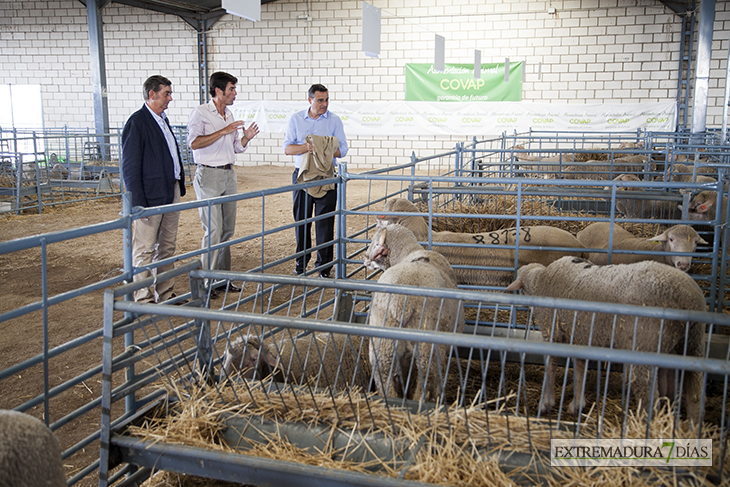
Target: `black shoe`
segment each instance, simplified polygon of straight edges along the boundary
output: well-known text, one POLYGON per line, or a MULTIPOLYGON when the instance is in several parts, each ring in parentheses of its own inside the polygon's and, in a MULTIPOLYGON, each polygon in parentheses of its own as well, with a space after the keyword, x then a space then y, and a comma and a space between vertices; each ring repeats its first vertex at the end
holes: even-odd
POLYGON ((297 275, 303 275, 305 271, 303 270, 295 269, 294 274, 297 275))
POLYGON ((227 291, 229 292, 236 293, 240 293, 242 290, 242 288, 233 284, 232 282, 229 282, 227 286, 227 291))
POLYGON ((214 289, 204 291, 206 292, 206 296, 209 296, 211 300, 216 299, 219 297, 219 293, 218 290, 214 289))
POLYGON ((322 278, 326 278, 328 279, 332 277, 330 272, 329 270, 327 271, 323 271, 319 273, 319 277, 322 278))
MULTIPOLYGON (((188 303, 190 301, 187 299, 183 299, 185 300, 181 300, 174 303, 173 304, 177 306, 184 305, 188 303)), ((177 297, 176 293, 172 293, 168 301, 177 298, 177 297)))

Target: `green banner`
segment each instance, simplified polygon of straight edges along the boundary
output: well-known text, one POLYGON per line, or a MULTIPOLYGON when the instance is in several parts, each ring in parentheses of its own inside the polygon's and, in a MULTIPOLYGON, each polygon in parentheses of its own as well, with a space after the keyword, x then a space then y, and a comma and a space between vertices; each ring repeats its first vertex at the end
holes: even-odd
POLYGON ((505 82, 505 63, 490 63, 481 65, 481 75, 479 79, 474 79, 474 64, 445 64, 444 72, 435 72, 432 63, 412 63, 406 64, 406 101, 453 101, 466 102, 489 101, 521 101, 522 67, 522 62, 509 63, 509 81, 505 82))

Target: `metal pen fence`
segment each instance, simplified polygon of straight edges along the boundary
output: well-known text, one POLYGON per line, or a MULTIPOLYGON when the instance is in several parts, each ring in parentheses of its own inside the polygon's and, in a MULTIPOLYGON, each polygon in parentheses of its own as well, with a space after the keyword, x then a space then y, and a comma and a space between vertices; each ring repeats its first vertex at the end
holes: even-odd
MULTIPOLYGON (((506 482, 553 483, 575 476, 585 482, 608 473, 595 467, 590 475, 549 468, 551 439, 651 438, 665 427, 661 434, 679 438, 712 438, 713 468, 646 468, 642 474, 648 482, 669 484, 695 477, 715 482, 727 475, 727 382, 730 369, 728 342, 713 334, 701 358, 530 340, 528 332, 508 337, 497 332, 512 316, 530 326, 533 306, 633 321, 704 323, 714 330, 730 326, 727 315, 479 292, 392 286, 360 280, 329 280, 228 272, 191 271, 193 300, 190 306, 146 305, 119 300, 134 287, 130 285, 105 293, 104 411, 114 411, 115 404, 136 393, 148 407, 131 417, 103 416, 101 485, 130 485, 158 470, 250 484, 276 484, 293 477, 301 485, 424 485, 432 480, 425 465, 444 465, 440 482, 455 484, 485 481, 484 465, 497 470, 488 479, 506 482), (423 299, 456 300, 468 310, 470 331, 463 333, 383 326, 371 321, 371 297, 377 292, 402 295, 420 303, 423 299), (395 369, 373 369, 373 357, 387 353, 384 341, 404 348, 415 343, 426 351, 443 347, 448 357, 436 374, 425 376, 412 361, 403 374, 413 381, 439 381, 442 392, 436 404, 418 398, 382 397, 373 392, 375 381, 395 380, 395 369), (631 375, 647 365, 655 376, 662 367, 676 370, 675 391, 682 391, 693 373, 701 375, 703 426, 680 421, 680 409, 634 410, 631 375), (549 357, 560 358, 561 367, 583 359, 594 367, 570 382, 567 367, 556 381, 560 408, 544 413, 537 404, 551 385, 542 379, 542 370, 549 357), (203 279, 234 281, 244 288, 218 310, 196 307, 205 301, 203 279), (573 416, 564 411, 570 397, 580 383, 587 392, 585 414, 573 416), (133 349, 116 344, 125 336, 135 336, 133 349), (120 479, 136 467, 142 468, 125 481, 120 479)), ((686 392, 677 392, 671 404, 681 404, 686 392)))
MULTIPOLYGON (((230 201, 245 202, 253 199, 260 210, 260 231, 250 235, 236 236, 225 243, 175 255, 169 259, 155 263, 151 268, 175 262, 182 270, 199 266, 201 254, 225 247, 246 244, 258 249, 259 257, 248 272, 271 272, 279 266, 292 267, 296 254, 280 253, 272 241, 272 236, 284 232, 289 236, 296 225, 292 221, 282 224, 266 217, 267 200, 283 196, 288 198, 294 188, 305 188, 334 182, 326 181, 278 188, 146 209, 132 208, 125 194, 122 217, 116 220, 75 229, 55 232, 0 243, 0 257, 9 263, 31 258, 40 264, 25 276, 29 281, 37 280, 31 302, 14 307, 15 300, 4 300, 0 307, 0 326, 9 329, 20 327, 33 330, 39 339, 21 343, 2 342, 3 352, 0 356, 0 387, 3 391, 0 407, 31 413, 42 418, 61 439, 65 465, 74 465, 69 474, 69 485, 92 485, 99 468, 98 450, 101 397, 102 367, 98 360, 103 342, 102 329, 98 327, 103 320, 102 290, 129 280, 144 269, 133 266, 130 246, 125 247, 123 242, 130 242, 134 220, 165 212, 186 211, 198 212, 198 208, 230 201), (120 263, 109 270, 101 269, 102 278, 59 288, 58 282, 63 280, 63 268, 54 270, 49 263, 49 254, 55 245, 75 245, 80 255, 91 256, 99 242, 93 237, 110 232, 119 232, 120 263), (68 315, 68 310, 75 310, 76 322, 59 322, 57 315, 68 315)), ((182 290, 174 302, 186 299, 191 294, 182 290)), ((136 405, 129 404, 128 413, 136 411, 136 405)), ((225 284, 218 283, 209 287, 214 290, 225 284)), ((300 224, 307 224, 314 220, 305 220, 300 224)), ((329 213, 316 218, 327 218, 329 213)))
MULTIPOLYGON (((55 129, 22 129, 4 130, 0 126, 0 213, 11 212, 18 214, 25 210, 33 210, 41 213, 45 207, 62 205, 112 196, 119 197, 124 191, 120 162, 121 148, 121 128, 106 134, 97 134, 87 129, 74 129, 66 127, 55 129)), ((187 126, 173 126, 173 133, 177 139, 186 175, 186 183, 191 185, 195 167, 191 151, 187 144, 187 126)))
MULTIPOLYGON (((402 196, 414 202, 431 230, 422 240, 425 246, 506 250, 513 252, 514 265, 454 264, 454 268, 499 273, 507 282, 513 278, 523 252, 561 249, 520 241, 445 245, 434 234, 443 230, 484 234, 515 228, 517 234, 534 225, 554 226, 572 232, 598 220, 623 226, 638 235, 654 236, 664 225, 693 222, 687 219, 692 192, 712 190, 725 203, 727 174, 723 149, 710 143, 681 146, 663 154, 689 153, 717 171, 718 183, 547 179, 548 169, 516 177, 514 153, 568 154, 567 144, 592 153, 637 154, 650 149, 583 149, 599 143, 576 134, 562 134, 558 144, 551 135, 533 134, 522 139, 525 149, 513 149, 514 140, 504 137, 479 142, 392 168, 354 175, 342 164, 339 176, 336 281, 274 275, 282 264, 291 267, 295 255, 270 257, 267 241, 275 234, 292 231, 294 224, 267 225, 265 198, 303 186, 288 186, 267 191, 137 211, 126 206, 123 218, 106 224, 0 244, 0 256, 39 248, 42 264, 39 301, 0 313, 2 325, 15 327, 21 317, 37 316, 39 342, 34 352, 0 368, 4 407, 27 411, 43 406, 47 423, 64 439, 64 457, 69 463, 82 456, 84 466, 72 472, 69 485, 86 485, 99 471, 109 484, 130 485, 149 475, 153 467, 230 480, 231 470, 252 482, 275 481, 293 472, 310 482, 325 472, 333 486, 346 480, 375 484, 406 484, 422 450, 439 451, 449 436, 434 431, 441 444, 424 448, 423 436, 387 438, 378 433, 376 459, 360 451, 353 458, 397 470, 393 480, 360 472, 352 474, 272 460, 231 455, 199 448, 129 438, 125 427, 154 410, 153 418, 176 417, 157 413, 163 393, 170 412, 184 409, 184 399, 203 390, 214 394, 204 402, 217 406, 243 402, 302 413, 315 411, 302 422, 317 421, 328 426, 303 434, 305 447, 326 431, 332 433, 332 444, 342 445, 341 423, 355 429, 364 417, 326 418, 322 411, 365 410, 372 424, 405 431, 393 418, 397 411, 413 423, 423 416, 433 423, 479 431, 487 427, 486 442, 469 453, 509 476, 545 475, 544 469, 525 470, 525 463, 545 460, 545 441, 563 431, 593 436, 627 432, 644 438, 658 430, 644 422, 640 433, 628 429, 637 417, 622 405, 635 403, 622 377, 632 369, 627 364, 685 371, 674 376, 678 392, 688 372, 700 371, 706 386, 701 398, 706 414, 703 429, 683 429, 679 410, 670 410, 670 433, 685 438, 713 431, 718 459, 709 470, 674 472, 678 475, 707 474, 712 482, 726 478, 728 344, 726 334, 726 260, 722 244, 726 227, 720 204, 703 234, 712 246, 698 247, 690 274, 701 285, 712 313, 677 312, 589 302, 568 302, 494 293, 504 286, 462 285, 458 291, 395 288, 366 282, 379 277, 362 266, 362 256, 386 202, 402 196), (203 249, 169 259, 181 263, 173 273, 191 275, 190 306, 144 305, 118 300, 138 283, 105 294, 105 330, 88 327, 69 340, 52 317, 55 306, 87 306, 96 295, 98 322, 102 317, 100 291, 132 279, 131 249, 124 249, 126 263, 116 276, 59 294, 48 291, 47 246, 69 239, 86 238, 100 232, 123 230, 128 240, 133 219, 168 211, 196 211, 198 206, 260 198, 262 232, 233 239, 226 246, 254 242, 260 247, 260 263, 248 273, 209 273, 193 270, 203 249), (541 342, 540 327, 529 312, 532 305, 602 316, 705 322, 707 347, 701 358, 541 342), (370 358, 345 335, 453 347, 459 358, 438 376, 444 384, 455 380, 456 387, 446 388, 440 408, 401 400, 361 398, 358 372, 370 367, 370 358), (413 298, 459 299, 468 317, 464 335, 393 329, 367 325, 372 292, 403 293, 413 298), (266 340, 271 332, 278 337, 276 352, 305 343, 309 352, 282 371, 283 382, 231 376, 227 385, 220 385, 222 359, 229 342, 250 333, 266 340), (587 415, 572 418, 566 408, 570 395, 572 369, 559 368, 559 407, 546 416, 538 410, 547 356, 561 357, 569 367, 576 359, 587 359, 587 415), (681 216, 674 218, 631 217, 617 210, 619 200, 643 201, 660 198, 683 203, 681 216), (218 280, 222 289, 229 280, 247 283, 243 294, 225 293, 219 311, 198 307, 208 300, 197 283, 208 276, 218 280), (308 359, 346 351, 353 361, 352 375, 343 373, 340 360, 332 370, 322 367, 293 383, 292 367, 308 370, 308 359), (104 359, 81 370, 59 371, 56 360, 71 356, 92 356, 106 346, 104 359), (371 188, 366 202, 350 203, 347 190, 361 184, 371 188), (339 381, 349 376, 343 395, 318 384, 323 381, 339 381), (509 453, 484 456, 484 451, 501 447, 507 437, 509 453), (101 439, 104 443, 101 459, 88 453, 101 439), (332 333, 318 342, 298 334, 332 333), (71 399, 78 388, 89 388, 88 397, 71 399), (395 444, 402 453, 398 458, 385 457, 395 444), (32 395, 16 401, 17 391, 27 395, 29 381, 32 395), (103 413, 104 428, 98 429, 95 418, 103 413)), ((265 417, 248 417, 232 430, 270 432, 286 426, 265 417)), ((660 168, 643 176, 667 175, 666 154, 660 168)), ((367 430, 354 436, 370 444, 367 430)), ((636 142, 637 134, 626 134, 626 141, 636 142)), ((593 249, 611 255, 622 251, 593 249)), ((645 250, 646 255, 668 253, 645 250)), ((681 403, 681 393, 671 398, 681 403)))

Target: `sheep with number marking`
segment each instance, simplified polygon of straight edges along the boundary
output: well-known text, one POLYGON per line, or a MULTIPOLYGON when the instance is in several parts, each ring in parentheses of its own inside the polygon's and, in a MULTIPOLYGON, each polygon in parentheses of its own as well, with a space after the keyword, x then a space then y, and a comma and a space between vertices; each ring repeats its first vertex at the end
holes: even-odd
MULTIPOLYGON (((516 280, 505 289, 509 291, 522 289, 528 295, 697 311, 706 311, 705 297, 697 284, 687 273, 654 261, 645 261, 632 264, 598 266, 584 259, 565 257, 545 267, 539 264, 531 264, 518 270, 516 280)), ((546 341, 651 352, 682 354, 685 349, 688 356, 703 357, 705 345, 704 324, 645 317, 638 317, 541 307, 534 307, 534 319, 546 341)), ((651 396, 652 367, 633 365, 625 375, 633 397, 647 407, 651 396)), ((702 392, 701 373, 685 372, 684 393, 688 418, 697 421, 699 417, 699 404, 702 392)), ((547 365, 545 383, 540 404, 541 413, 548 413, 555 404, 555 359, 550 357, 547 365)), ((584 403, 583 379, 585 371, 585 360, 575 359, 574 382, 574 397, 569 406, 569 413, 576 414, 582 410, 584 403)), ((659 396, 674 397, 674 370, 658 368, 654 400, 659 396)))
MULTIPOLYGON (((375 384, 379 393, 386 396, 438 402, 443 390, 448 359, 450 351, 448 346, 409 342, 383 338, 372 338, 370 345, 370 359, 375 384)), ((402 225, 381 222, 366 253, 365 264, 372 269, 384 269, 378 283, 447 289, 457 289, 454 273, 446 259, 437 252, 424 250, 418 243, 412 232, 402 225)), ((412 296, 395 293, 374 292, 372 297, 370 314, 368 323, 373 326, 382 326, 462 333, 464 325, 464 314, 459 300, 412 296)))
MULTIPOLYGON (((658 235, 648 239, 638 238, 618 225, 607 222, 596 222, 589 225, 577 234, 577 239, 589 249, 608 249, 609 238, 613 232, 612 250, 680 252, 690 253, 695 252, 697 244, 707 244, 692 227, 685 225, 675 225, 658 235)), ((645 260, 652 260, 673 266, 682 271, 688 272, 692 262, 692 257, 688 255, 655 255, 638 253, 634 254, 613 253, 611 257, 611 264, 624 264, 637 262, 645 260)), ((590 252, 588 258, 593 263, 603 265, 608 264, 608 253, 590 252)))
MULTIPOLYGON (((519 230, 519 241, 517 237, 517 228, 512 228, 480 233, 432 232, 432 243, 437 244, 462 244, 471 246, 434 245, 433 249, 445 257, 451 266, 505 267, 510 270, 455 268, 457 284, 504 287, 513 280, 515 263, 519 266, 535 262, 546 265, 566 255, 582 257, 586 255, 583 250, 585 246, 568 231, 549 226, 521 226, 519 230), (576 249, 575 251, 555 250, 525 249, 524 246, 566 248, 576 249), (515 262, 515 249, 494 247, 492 246, 517 246, 517 262, 515 262)), ((377 218, 381 222, 399 223, 411 230, 419 241, 428 241, 429 228, 424 217, 411 215, 382 215, 377 218)), ((391 212, 419 213, 418 208, 411 202, 401 197, 386 201, 384 211, 391 212)))

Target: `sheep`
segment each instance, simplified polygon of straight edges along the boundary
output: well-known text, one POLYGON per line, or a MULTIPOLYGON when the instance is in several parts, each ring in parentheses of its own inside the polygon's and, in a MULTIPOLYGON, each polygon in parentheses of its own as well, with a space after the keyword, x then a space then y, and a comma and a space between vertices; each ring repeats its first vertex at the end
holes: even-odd
MULTIPOLYGON (((371 338, 369 352, 374 381, 379 394, 385 396, 437 402, 443 392, 444 374, 449 354, 449 346, 414 343, 382 338, 371 338), (410 368, 413 361, 415 369, 410 368)), ((379 283, 451 289, 456 289, 455 276, 445 258, 437 252, 424 250, 418 243, 412 232, 401 225, 381 223, 367 252, 365 263, 372 268, 386 268, 379 279, 379 283)), ((463 310, 458 300, 414 297, 400 294, 375 292, 372 297, 370 314, 368 323, 375 326, 398 327, 462 333, 464 326, 463 310)))
MULTIPOLYGON (((550 226, 522 226, 518 246, 553 247, 575 248, 576 252, 552 250, 519 249, 517 265, 525 265, 536 261, 545 265, 566 255, 585 256, 583 252, 584 247, 570 232, 550 226)), ((504 267, 515 269, 515 250, 509 248, 463 247, 434 245, 434 249, 445 257, 451 266, 465 266, 504 267)), ((443 231, 432 233, 432 242, 437 243, 452 243, 486 245, 515 245, 516 227, 497 231, 472 234, 443 231)), ((514 274, 512 270, 492 270, 455 268, 457 284, 488 286, 506 286, 512 281, 514 274)), ((427 241, 429 229, 424 218, 419 216, 380 215, 378 220, 399 223, 411 230, 419 241, 427 241)), ((385 211, 417 213, 419 211, 413 203, 405 199, 399 198, 386 201, 385 211)))
MULTIPOLYGON (((716 183, 717 179, 703 174, 700 170, 701 168, 697 167, 697 173, 693 176, 693 167, 680 163, 674 163, 671 168, 671 172, 668 180, 674 182, 685 182, 708 183, 716 183)), ((663 180, 663 176, 656 179, 663 180)))
MULTIPOLYGON (((616 210, 623 214, 626 218, 640 218, 681 219, 681 212, 679 208, 679 202, 674 200, 643 199, 627 198, 619 198, 618 192, 630 190, 639 192, 640 188, 628 188, 620 186, 617 189, 616 210)), ((620 174, 613 181, 630 182, 641 182, 640 178, 633 174, 620 174)), ((606 191, 611 187, 605 187, 606 191)))
MULTIPOLYGON (((623 159, 616 158, 611 165, 608 161, 601 162, 595 161, 589 161, 583 164, 579 164, 563 167, 560 172, 555 174, 555 178, 568 179, 599 180, 608 180, 613 178, 616 173, 635 173, 644 171, 644 162, 648 159, 644 156, 637 156, 623 159)), ((649 169, 651 171, 655 170, 655 164, 651 163, 649 169)))
MULTIPOLYGON (((691 200, 688 206, 688 219, 699 221, 710 221, 715 219, 716 215, 717 192, 713 191, 702 191, 694 196, 691 200)), ((723 195, 723 199, 721 211, 721 223, 723 224, 727 222, 726 217, 727 197, 723 195)))
POLYGON ((407 261, 424 260, 436 267, 447 277, 455 283, 457 282, 457 275, 446 258, 438 252, 425 250, 418 242, 413 232, 403 225, 391 222, 387 220, 381 220, 376 225, 377 229, 367 250, 364 259, 364 265, 372 270, 380 269, 384 271, 396 264, 407 261), (386 241, 397 242, 397 245, 389 245, 386 241))
MULTIPOLYGON (((688 274, 658 262, 648 261, 622 265, 598 266, 584 259, 564 257, 546 267, 540 264, 531 264, 518 269, 516 280, 506 289, 510 291, 521 289, 530 295, 699 311, 706 311, 705 298, 700 288, 688 274)), ((534 319, 546 341, 653 352, 682 354, 685 345, 688 356, 703 356, 705 343, 704 324, 691 322, 686 330, 685 322, 642 317, 637 318, 606 313, 596 313, 535 307, 534 319)), ((687 376, 685 394, 688 419, 698 419, 700 398, 702 391, 701 373, 689 372, 687 376)), ((647 366, 633 366, 631 387, 640 403, 649 407, 651 369, 647 366)), ((582 384, 585 368, 585 360, 575 359, 574 382, 574 397, 569 406, 569 413, 578 414, 585 403, 582 384)), ((548 413, 555 404, 555 362, 551 357, 546 370, 546 383, 540 403, 541 412, 548 413)), ((657 384, 660 396, 673 397, 673 370, 659 369, 657 384)))
MULTIPOLYGON (((613 225, 613 236, 612 249, 618 250, 681 252, 691 253, 696 251, 697 244, 708 244, 705 240, 701 238, 693 228, 686 225, 676 225, 671 227, 657 236, 647 239, 638 238, 618 225, 613 225)), ((692 256, 678 255, 619 254, 613 253, 611 260, 611 264, 624 264, 648 260, 652 260, 673 266, 682 271, 689 272, 692 260, 692 256)), ((577 238, 586 248, 607 249, 612 227, 611 222, 597 222, 589 225, 577 234, 577 238)), ((593 263, 603 265, 608 263, 608 253, 590 252, 588 258, 593 263)))
POLYGON ((220 382, 233 378, 234 374, 239 370, 244 379, 263 379, 270 376, 281 383, 287 380, 298 384, 302 383, 325 389, 333 385, 335 389, 344 389, 350 386, 356 387, 363 391, 369 391, 370 374, 369 365, 366 360, 368 343, 359 336, 342 334, 316 333, 294 338, 294 332, 285 331, 282 338, 271 337, 262 343, 259 336, 250 333, 229 342, 223 355, 220 382))
POLYGON ((7 410, 0 410, 0 486, 7 487, 66 487, 66 479, 62 463, 61 446, 53 432, 41 421, 29 415, 15 411, 7 410))
MULTIPOLYGON (((527 173, 533 173, 538 172, 543 173, 547 171, 554 172, 564 164, 578 162, 584 159, 591 154, 567 152, 551 156, 544 156, 540 155, 534 156, 529 156, 525 154, 518 154, 514 157, 517 161, 516 167, 523 176, 527 173), (535 164, 525 164, 525 162, 535 162, 535 164)), ((544 174, 541 174, 542 177, 550 177, 544 174)))
POLYGON ((638 142, 623 142, 619 144, 618 149, 632 149, 643 148, 644 144, 643 140, 638 142))
POLYGON ((49 179, 68 179, 69 171, 65 167, 60 164, 54 164, 49 171, 49 179))

